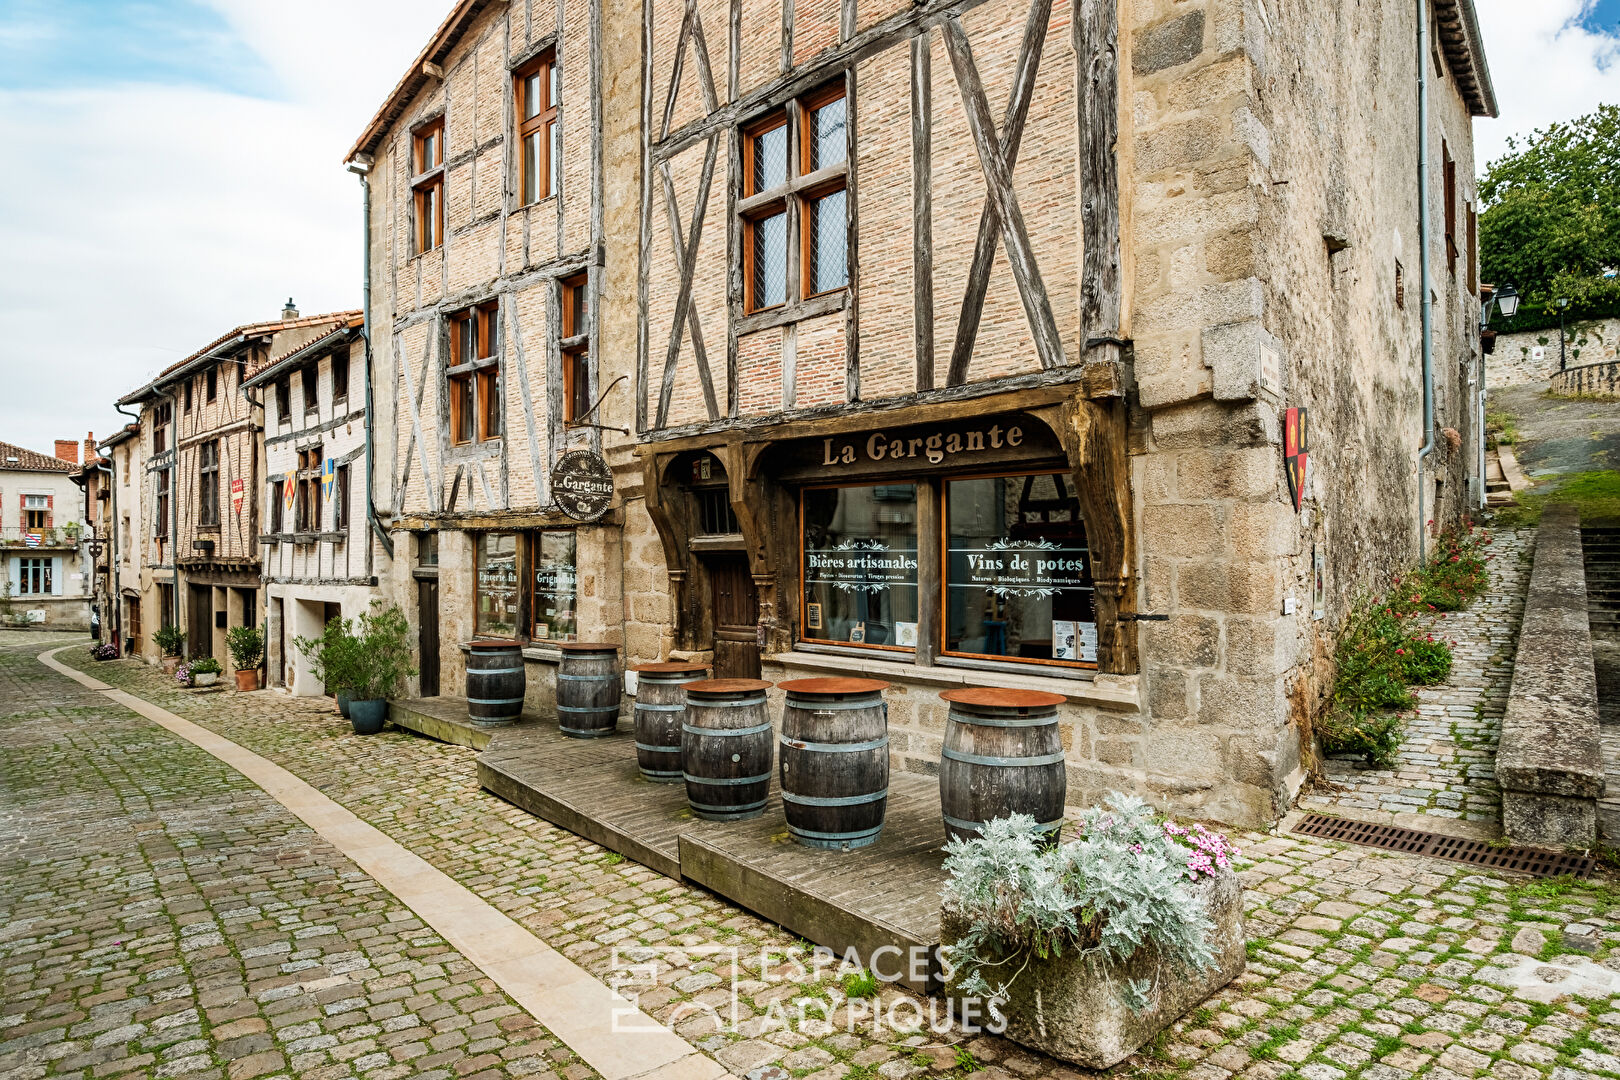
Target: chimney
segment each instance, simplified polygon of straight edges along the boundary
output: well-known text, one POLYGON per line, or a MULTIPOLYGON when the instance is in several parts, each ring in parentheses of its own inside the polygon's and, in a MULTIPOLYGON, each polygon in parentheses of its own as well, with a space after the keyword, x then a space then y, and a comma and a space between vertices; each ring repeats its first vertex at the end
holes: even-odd
POLYGON ((294 303, 293 299, 289 297, 281 313, 282 321, 291 321, 299 318, 299 312, 294 303))
POLYGON ((74 440, 56 440, 54 456, 60 460, 75 463, 79 463, 79 444, 74 440))
POLYGON ((97 458, 95 437, 93 431, 88 431, 83 445, 84 449, 83 461, 87 464, 93 461, 97 458))

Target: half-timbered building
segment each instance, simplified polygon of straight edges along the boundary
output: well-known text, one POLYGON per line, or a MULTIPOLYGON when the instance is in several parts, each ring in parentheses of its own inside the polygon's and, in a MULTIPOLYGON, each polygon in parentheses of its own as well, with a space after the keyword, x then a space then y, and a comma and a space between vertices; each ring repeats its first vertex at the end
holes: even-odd
POLYGON ((270 360, 243 380, 243 388, 263 409, 264 478, 250 497, 258 500, 262 571, 266 597, 265 623, 268 682, 301 697, 327 692, 293 644, 295 637, 316 638, 331 617, 353 617, 366 611, 374 594, 376 554, 367 514, 366 406, 362 318, 357 314, 334 323, 325 334, 270 360))
POLYGON ((861 673, 889 681, 890 750, 895 767, 929 773, 938 763, 946 710, 936 693, 963 684, 1060 692, 1070 802, 1092 804, 1112 788, 1137 791, 1185 810, 1240 823, 1274 819, 1300 784, 1332 629, 1355 595, 1417 558, 1423 518, 1451 523, 1468 507, 1478 354, 1470 118, 1496 111, 1469 0, 1313 5, 1275 0, 644 0, 636 406, 644 500, 631 507, 631 533, 650 520, 665 564, 643 588, 627 577, 626 636, 635 658, 702 657, 724 676, 861 673), (1291 492, 1284 467, 1291 431, 1308 436, 1291 492))
MULTIPOLYGON (((352 148, 348 165, 366 179, 369 280, 367 326, 376 405, 372 416, 379 459, 373 497, 394 544, 382 586, 419 628, 417 692, 462 694, 465 644, 475 637, 517 639, 527 645, 531 686, 538 695, 550 686, 559 640, 619 640, 620 509, 582 526, 557 510, 552 485, 554 464, 567 449, 604 450, 604 436, 627 438, 631 391, 601 359, 601 299, 632 294, 606 263, 610 225, 633 237, 636 97, 634 61, 609 85, 602 56, 610 41, 635 41, 634 33, 604 29, 605 20, 634 21, 596 0, 464 1, 457 3, 352 148), (605 154, 616 138, 612 172, 605 154)), ((634 267, 634 242, 620 247, 621 279, 634 267)))
POLYGON ((358 312, 303 317, 289 301, 278 319, 236 327, 165 370, 147 384, 117 400, 120 407, 139 407, 141 436, 146 440, 140 494, 143 550, 137 557, 144 593, 139 604, 148 660, 162 659, 150 633, 166 625, 183 630, 187 657, 213 656, 231 670, 224 637, 231 626, 260 626, 264 616, 261 581, 259 502, 255 495, 264 479, 262 460, 263 413, 258 400, 241 392, 248 372, 345 324, 358 312))

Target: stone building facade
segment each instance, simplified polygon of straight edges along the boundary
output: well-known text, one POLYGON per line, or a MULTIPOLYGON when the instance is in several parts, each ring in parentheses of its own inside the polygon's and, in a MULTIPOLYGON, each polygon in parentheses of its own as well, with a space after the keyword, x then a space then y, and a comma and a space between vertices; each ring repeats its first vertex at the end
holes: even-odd
POLYGON ((622 644, 628 662, 698 658, 722 675, 866 674, 886 681, 895 767, 932 773, 946 720, 939 690, 972 685, 1058 692, 1071 803, 1131 789, 1186 812, 1245 824, 1275 819, 1298 787, 1333 630, 1355 596, 1418 559, 1423 519, 1454 523, 1470 503, 1482 381, 1470 118, 1496 112, 1469 0, 1436 0, 1426 52, 1429 291, 1423 296, 1419 200, 1418 5, 1309 6, 1268 0, 823 0, 649 0, 617 10, 593 0, 507 5, 464 0, 424 50, 350 154, 369 186, 370 366, 378 389, 376 501, 396 543, 384 586, 443 647, 435 690, 463 692, 458 644, 488 632, 525 641, 537 700, 550 692, 545 637, 569 634, 622 644), (575 529, 551 508, 550 470, 574 446, 602 452, 617 482, 613 506, 599 524, 575 529), (1433 444, 1425 454, 1422 323, 1432 313, 1433 444), (533 186, 530 162, 564 162, 558 190, 533 186), (572 586, 572 624, 553 622, 562 585, 572 586))
POLYGON ((157 663, 162 654, 150 635, 165 625, 184 631, 186 657, 214 656, 231 671, 224 635, 231 626, 260 626, 263 620, 258 491, 263 480, 263 417, 261 404, 241 391, 247 373, 347 322, 356 312, 304 317, 289 303, 278 319, 236 327, 118 400, 118 406, 139 408, 144 458, 140 502, 141 624, 145 628, 143 657, 157 663))
POLYGON ((259 539, 266 598, 265 625, 268 683, 301 697, 327 692, 293 643, 296 637, 316 638, 331 617, 352 618, 367 611, 374 595, 376 554, 368 519, 365 377, 362 319, 357 315, 338 321, 320 337, 271 360, 245 378, 242 388, 263 406, 263 480, 250 497, 258 501, 259 539))
POLYGON ((523 641, 535 705, 551 697, 560 640, 619 641, 624 512, 616 507, 597 522, 579 524, 557 510, 552 485, 553 466, 568 449, 600 451, 626 427, 631 388, 613 381, 628 365, 603 363, 602 308, 617 289, 608 260, 634 267, 634 248, 609 240, 634 233, 635 67, 613 72, 605 59, 624 43, 627 17, 596 0, 539 0, 515 5, 466 0, 455 7, 350 151, 350 167, 366 176, 370 281, 366 329, 376 404, 372 418, 378 461, 372 483, 377 512, 392 534, 393 556, 378 569, 382 590, 419 627, 417 692, 463 694, 465 645, 477 636, 523 641), (609 191, 609 161, 619 174, 609 191))
POLYGON ((79 444, 71 440, 57 440, 54 454, 44 454, 0 441, 0 576, 0 616, 6 625, 29 625, 57 629, 87 629, 89 625, 90 568, 79 547, 85 524, 83 494, 73 478, 79 467, 79 444))
POLYGON ((142 556, 145 549, 141 497, 144 480, 144 444, 138 424, 130 423, 98 445, 99 458, 112 475, 103 475, 100 480, 108 494, 104 511, 105 528, 97 530, 108 542, 101 561, 108 571, 99 583, 104 599, 102 607, 103 639, 117 641, 124 655, 141 656, 146 648, 151 627, 143 618, 142 556))

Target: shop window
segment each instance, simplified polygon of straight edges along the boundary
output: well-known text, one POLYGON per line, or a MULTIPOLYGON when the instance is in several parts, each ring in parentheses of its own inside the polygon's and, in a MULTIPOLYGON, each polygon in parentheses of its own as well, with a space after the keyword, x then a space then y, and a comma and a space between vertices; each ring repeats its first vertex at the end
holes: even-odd
POLYGON ((559 70, 554 49, 550 49, 518 71, 514 78, 514 93, 520 148, 518 164, 521 205, 527 206, 557 193, 561 160, 557 102, 559 97, 559 70))
POLYGON ((54 560, 47 558, 25 558, 18 560, 19 578, 18 595, 49 595, 53 593, 53 570, 54 560))
POLYGON ((848 286, 847 215, 847 105, 842 81, 787 104, 743 129, 744 197, 739 207, 743 232, 742 256, 745 309, 750 312, 781 306, 848 286))
POLYGON ((564 392, 564 421, 569 422, 583 419, 590 413, 593 403, 591 392, 589 336, 590 324, 587 274, 580 274, 560 282, 560 307, 561 313, 560 346, 564 392))
POLYGON ((216 527, 219 523, 219 444, 216 439, 199 445, 198 490, 198 520, 200 525, 216 527))
POLYGON ((531 560, 533 571, 533 585, 530 603, 532 615, 531 639, 538 641, 569 641, 577 639, 576 605, 576 536, 572 530, 539 532, 531 535, 531 560))
POLYGON ((458 445, 495 439, 502 434, 502 383, 499 362, 495 355, 498 304, 493 301, 455 314, 450 319, 450 344, 451 364, 447 371, 451 440, 458 445))
POLYGON ((945 481, 944 652, 951 655, 1077 665, 1096 662, 1096 622, 1084 521, 1072 478, 1061 473, 954 480, 945 481))
POLYGON ((421 254, 439 247, 442 243, 444 226, 444 123, 442 118, 420 128, 413 136, 413 175, 412 185, 414 206, 416 253, 421 254))
POLYGON ((805 489, 801 495, 803 608, 801 612, 801 636, 805 641, 908 650, 916 647, 918 614, 918 548, 916 487, 910 484, 805 489))
POLYGON ((482 637, 516 638, 519 626, 518 601, 517 533, 482 533, 476 535, 476 617, 475 632, 482 637))

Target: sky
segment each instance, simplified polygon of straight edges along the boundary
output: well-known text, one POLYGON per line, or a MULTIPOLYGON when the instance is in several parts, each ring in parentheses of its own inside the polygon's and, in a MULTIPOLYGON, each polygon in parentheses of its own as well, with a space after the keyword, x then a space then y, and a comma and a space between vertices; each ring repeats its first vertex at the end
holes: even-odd
MULTIPOLYGON (((0 440, 50 453, 54 440, 108 435, 124 422, 110 402, 238 324, 274 318, 289 297, 305 315, 360 306, 360 185, 341 165, 344 153, 451 6, 452 0, 0 0, 0 141, 7 163, 0 176, 0 440)), ((1478 167, 1504 151, 1507 138, 1620 99, 1620 0, 1475 0, 1502 118, 1477 123, 1478 167)))

